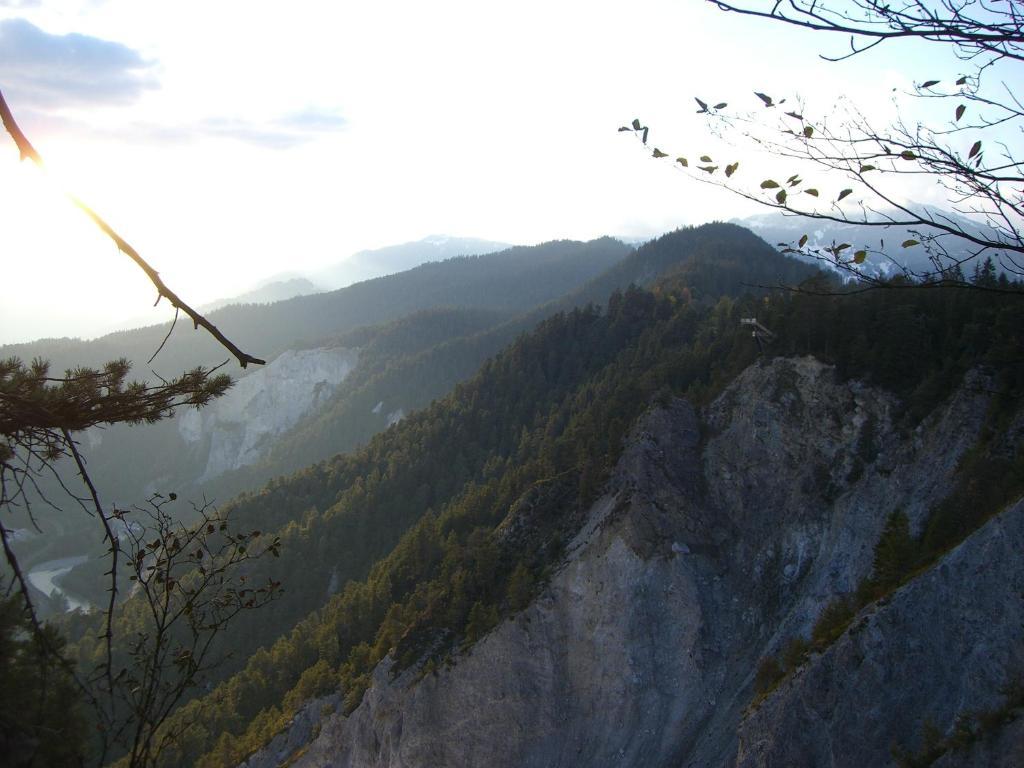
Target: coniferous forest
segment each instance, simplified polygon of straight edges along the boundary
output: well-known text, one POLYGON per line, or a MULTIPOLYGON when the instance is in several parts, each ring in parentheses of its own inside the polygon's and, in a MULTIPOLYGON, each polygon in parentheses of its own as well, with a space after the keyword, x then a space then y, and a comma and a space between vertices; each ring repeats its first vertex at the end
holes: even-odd
MULTIPOLYGON (((160 758, 164 765, 236 765, 282 729, 308 699, 341 691, 343 712, 358 706, 377 665, 390 654, 399 670, 416 665, 424 674, 457 658, 504 618, 525 607, 550 578, 593 501, 602 493, 636 419, 656 403, 680 396, 699 406, 712 402, 741 371, 765 358, 741 318, 755 316, 776 335, 764 355, 815 358, 834 366, 838 375, 885 389, 900 398, 900 429, 911 430, 975 368, 990 372, 994 396, 988 418, 993 434, 1016 409, 1023 375, 1018 357, 1024 309, 1014 295, 994 297, 968 288, 914 288, 897 284, 888 290, 849 293, 822 274, 778 254, 734 225, 713 225, 668 234, 644 246, 582 290, 588 304, 575 298, 499 351, 452 391, 356 448, 245 493, 224 506, 231 518, 280 540, 280 555, 246 565, 249 582, 280 581, 285 595, 260 610, 241 614, 216 641, 232 652, 203 689, 192 690, 164 727, 181 729, 181 736, 160 758), (645 286, 616 287, 602 303, 591 299, 632 263, 662 276, 645 286)), ((961 499, 936 508, 917 546, 938 552, 958 543, 1022 489, 1024 471, 1019 456, 991 458, 983 442, 961 467, 961 499)), ((100 615, 71 613, 56 624, 69 643, 67 654, 86 668, 104 653, 100 615)), ((409 344, 432 326, 400 323, 370 337, 377 350, 409 344)), ((129 637, 146 607, 130 597, 117 613, 118 637, 129 637)), ((451 316, 459 329, 476 330, 476 318, 451 316)), ((88 733, 88 707, 78 706, 81 733, 88 733)))
POLYGON ((1024 18, 1015 2, 816 0, 529 4, 375 3, 151 7, 107 0, 0 2, 0 234, 0 768, 864 768, 1019 768, 1024 759, 1024 109, 1017 93, 1024 53, 1024 18))

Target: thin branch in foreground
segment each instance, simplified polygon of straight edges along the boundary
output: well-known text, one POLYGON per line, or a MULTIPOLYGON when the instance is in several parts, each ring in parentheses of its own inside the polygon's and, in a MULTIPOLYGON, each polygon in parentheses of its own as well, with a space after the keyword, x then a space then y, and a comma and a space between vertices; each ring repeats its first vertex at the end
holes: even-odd
MULTIPOLYGON (((244 369, 251 363, 258 364, 265 364, 265 360, 253 356, 241 350, 202 314, 190 306, 165 284, 155 269, 95 211, 83 201, 70 193, 65 193, 67 197, 95 223, 97 227, 113 241, 119 250, 135 262, 158 291, 158 296, 167 299, 174 307, 189 316, 195 328, 203 327, 238 360, 239 365, 244 369)), ((29 159, 41 169, 46 171, 42 158, 17 124, 8 105, 0 91, 0 119, 17 146, 22 160, 29 159)))
POLYGON ((112 529, 100 502, 98 492, 87 470, 84 459, 78 450, 76 443, 67 429, 61 431, 69 451, 75 462, 79 476, 87 487, 97 515, 101 521, 108 544, 111 561, 111 583, 109 601, 106 613, 104 639, 106 660, 105 667, 105 675, 109 688, 113 690, 113 622, 117 591, 117 565, 120 551, 118 538, 112 529))

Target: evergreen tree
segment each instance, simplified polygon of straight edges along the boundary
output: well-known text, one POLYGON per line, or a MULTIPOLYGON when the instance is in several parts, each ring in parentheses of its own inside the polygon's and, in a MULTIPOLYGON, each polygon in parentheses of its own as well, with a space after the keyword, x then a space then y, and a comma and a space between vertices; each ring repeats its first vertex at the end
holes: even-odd
POLYGON ((532 573, 525 563, 520 562, 509 578, 508 582, 507 595, 509 606, 513 611, 519 611, 526 607, 532 599, 535 581, 532 573))
POLYGON ((37 634, 19 596, 0 598, 0 740, 0 762, 13 768, 33 766, 71 766, 81 763, 86 750, 86 724, 79 692, 67 669, 57 662, 57 655, 63 647, 57 632, 47 626, 37 634))
POLYGON ((895 511, 888 518, 875 550, 872 574, 872 581, 881 588, 888 588, 898 584, 914 565, 915 553, 915 543, 910 534, 908 519, 903 511, 895 511))

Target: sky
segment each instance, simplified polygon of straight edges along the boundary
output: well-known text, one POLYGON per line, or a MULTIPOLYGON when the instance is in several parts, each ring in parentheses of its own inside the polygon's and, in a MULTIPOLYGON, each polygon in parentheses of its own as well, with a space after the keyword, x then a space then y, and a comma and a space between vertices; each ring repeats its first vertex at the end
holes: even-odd
MULTIPOLYGON (((313 272, 361 250, 444 233, 527 245, 558 238, 647 237, 686 225, 747 215, 757 207, 674 171, 619 128, 637 116, 651 127, 651 142, 674 154, 720 150, 692 97, 749 104, 754 91, 799 94, 812 104, 827 105, 841 94, 882 116, 891 108, 891 90, 955 71, 955 65, 909 47, 883 48, 840 65, 823 62, 817 55, 844 43, 719 11, 701 0, 458 2, 317 2, 93 0, 0 0, 0 86, 16 118, 47 163, 46 175, 20 159, 12 141, 0 135, 0 229, 3 233, 3 268, 0 274, 0 344, 48 336, 90 336, 124 323, 147 324, 166 319, 143 275, 61 195, 70 190, 100 213, 193 305, 242 292, 275 275, 313 272)), ((751 174, 765 160, 737 153, 751 174)))

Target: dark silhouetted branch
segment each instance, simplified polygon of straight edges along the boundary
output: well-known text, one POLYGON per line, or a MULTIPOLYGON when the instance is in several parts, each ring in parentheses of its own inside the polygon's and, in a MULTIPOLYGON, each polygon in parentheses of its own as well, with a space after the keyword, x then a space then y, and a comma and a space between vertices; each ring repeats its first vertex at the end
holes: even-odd
MULTIPOLYGON (((83 201, 70 193, 66 193, 70 200, 88 216, 115 244, 119 250, 133 260, 147 276, 158 292, 158 298, 165 298, 178 310, 185 313, 192 321, 195 328, 203 327, 238 360, 239 365, 244 369, 251 363, 264 364, 265 360, 253 356, 241 350, 204 316, 185 302, 163 282, 156 270, 96 212, 83 201)), ((45 169, 42 158, 17 124, 8 105, 0 91, 0 116, 6 129, 18 147, 22 159, 29 159, 39 167, 45 169)))

